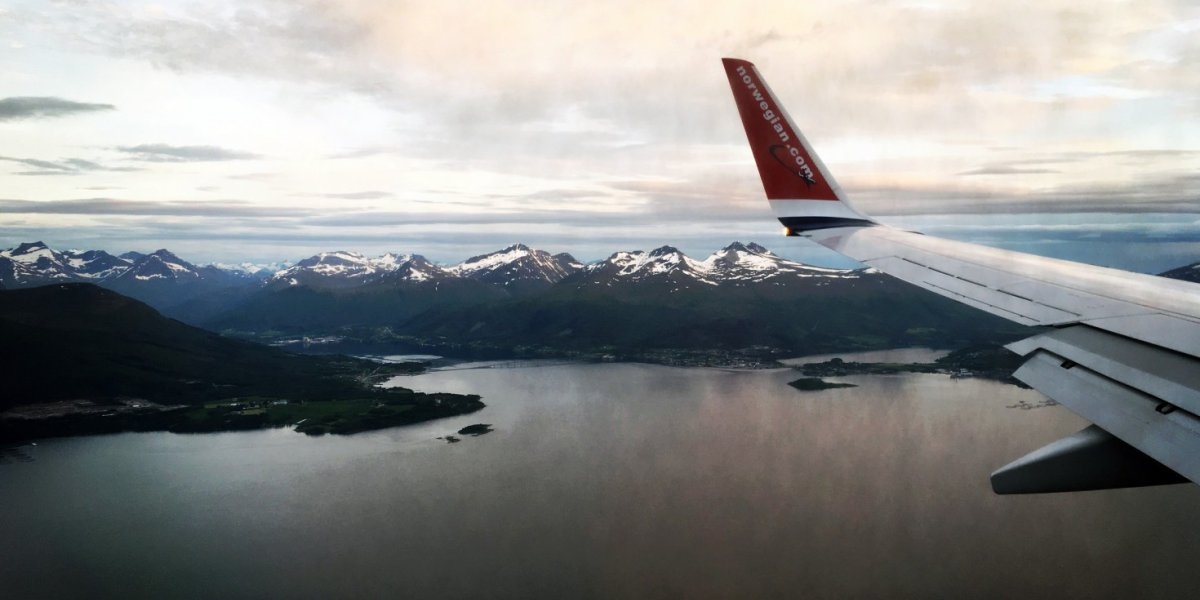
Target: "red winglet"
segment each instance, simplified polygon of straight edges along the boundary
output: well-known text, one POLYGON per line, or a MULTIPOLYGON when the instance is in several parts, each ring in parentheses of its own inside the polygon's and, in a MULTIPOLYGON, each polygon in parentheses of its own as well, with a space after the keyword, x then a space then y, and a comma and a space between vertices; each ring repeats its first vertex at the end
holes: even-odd
POLYGON ((841 200, 837 184, 825 173, 824 169, 752 63, 741 59, 724 58, 723 62, 731 87, 762 181, 768 200, 841 200))

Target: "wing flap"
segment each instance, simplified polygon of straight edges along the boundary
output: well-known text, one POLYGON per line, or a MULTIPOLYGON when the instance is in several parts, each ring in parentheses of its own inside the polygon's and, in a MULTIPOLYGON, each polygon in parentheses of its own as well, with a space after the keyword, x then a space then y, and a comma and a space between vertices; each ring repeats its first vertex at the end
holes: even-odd
POLYGON ((1008 346, 1010 350, 1024 356, 1043 350, 1126 386, 1171 405, 1188 411, 1195 415, 1200 414, 1200 360, 1086 326, 1072 326, 1023 339, 1008 346))
POLYGON ((1071 366, 1068 360, 1045 350, 1037 350, 1015 374, 1017 378, 1175 471, 1193 481, 1200 481, 1200 418, 1185 410, 1158 412, 1163 401, 1121 384, 1085 367, 1071 366))

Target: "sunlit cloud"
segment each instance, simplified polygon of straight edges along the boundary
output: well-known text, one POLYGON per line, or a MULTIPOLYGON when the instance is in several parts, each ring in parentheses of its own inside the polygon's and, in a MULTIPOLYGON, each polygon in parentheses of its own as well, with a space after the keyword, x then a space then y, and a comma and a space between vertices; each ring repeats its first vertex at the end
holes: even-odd
MULTIPOLYGON (((0 156, 6 225, 19 218, 42 233, 115 240, 159 236, 156 247, 195 242, 197 253, 296 251, 329 242, 364 252, 389 243, 437 255, 479 253, 494 241, 521 241, 589 255, 666 243, 708 251, 737 237, 761 242, 775 231, 718 59, 726 55, 753 60, 859 208, 885 217, 926 214, 973 215, 1095 213, 1197 213, 1200 208, 1200 7, 1170 1, 1079 3, 1065 0, 1038 2, 768 2, 745 6, 634 1, 580 2, 551 7, 535 2, 420 2, 283 0, 74 3, 16 0, 0 14, 0 32, 14 50, 0 57, 0 156), (81 189, 120 190, 118 199, 73 200, 81 189)), ((229 258, 295 259, 294 255, 229 258)))

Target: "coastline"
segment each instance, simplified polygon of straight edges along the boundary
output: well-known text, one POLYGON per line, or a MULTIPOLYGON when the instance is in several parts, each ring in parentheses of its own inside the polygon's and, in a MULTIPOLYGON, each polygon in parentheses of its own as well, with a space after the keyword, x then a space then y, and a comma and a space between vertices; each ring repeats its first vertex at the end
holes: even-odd
MULTIPOLYGON (((485 407, 479 395, 415 391, 385 384, 399 376, 425 373, 432 362, 440 363, 442 371, 476 360, 426 355, 427 362, 388 361, 389 355, 362 355, 358 358, 374 361, 381 366, 373 372, 359 374, 341 397, 297 400, 262 396, 229 398, 201 404, 179 405, 132 398, 63 400, 18 406, 0 415, 0 442, 8 444, 48 438, 139 431, 164 431, 178 433, 200 433, 286 428, 309 435, 346 435, 473 413, 485 407)), ((778 350, 755 348, 744 351, 657 351, 622 356, 592 353, 567 357, 509 358, 476 368, 501 368, 528 360, 562 360, 573 363, 642 363, 684 368, 715 368, 745 370, 792 369, 804 376, 788 383, 797 390, 808 391, 848 387, 854 384, 824 381, 828 377, 906 373, 935 373, 949 376, 970 366, 980 369, 969 375, 1025 387, 1011 377, 1011 360, 1000 347, 982 347, 943 353, 925 348, 907 348, 840 353, 822 362, 806 362, 812 359, 833 356, 829 354, 784 358, 778 350), (862 362, 854 359, 907 352, 921 355, 942 354, 935 362, 862 362)))

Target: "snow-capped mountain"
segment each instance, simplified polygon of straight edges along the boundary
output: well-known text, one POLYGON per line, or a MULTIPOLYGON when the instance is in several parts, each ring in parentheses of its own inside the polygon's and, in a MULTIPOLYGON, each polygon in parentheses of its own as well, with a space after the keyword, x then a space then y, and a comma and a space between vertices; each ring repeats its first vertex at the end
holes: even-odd
POLYGON ((706 279, 715 282, 732 282, 741 283, 765 281, 788 276, 803 278, 858 278, 863 272, 858 271, 817 267, 779 257, 767 249, 755 243, 744 244, 735 242, 715 253, 702 262, 706 279))
POLYGON ((290 262, 286 261, 278 261, 280 262, 266 263, 243 262, 239 263, 213 263, 209 266, 243 277, 265 280, 269 278, 278 272, 294 265, 290 262))
POLYGON ((604 261, 590 265, 585 268, 586 280, 598 284, 610 284, 615 281, 639 282, 653 280, 683 282, 698 281, 714 285, 716 283, 705 279, 710 269, 706 265, 691 258, 672 246, 663 246, 648 252, 639 250, 616 252, 604 261))
POLYGON ((571 254, 563 253, 555 255, 518 243, 498 251, 473 257, 446 270, 457 276, 469 278, 496 285, 509 286, 527 283, 553 284, 584 268, 571 254))
POLYGON ((437 265, 419 255, 390 253, 374 258, 348 251, 323 252, 290 266, 278 264, 271 274, 264 273, 265 266, 250 264, 197 266, 164 249, 148 254, 129 252, 116 256, 98 250, 57 252, 39 241, 0 251, 0 286, 11 288, 74 281, 89 281, 127 290, 136 284, 158 285, 199 281, 216 286, 253 285, 265 279, 268 290, 300 286, 322 289, 347 289, 361 286, 415 283, 453 279, 469 279, 518 293, 542 290, 568 279, 583 285, 591 284, 610 285, 617 282, 662 282, 688 287, 695 283, 710 285, 743 285, 767 281, 783 284, 797 278, 840 279, 860 277, 864 272, 815 267, 780 257, 760 245, 735 242, 699 261, 668 245, 649 251, 618 251, 605 260, 585 266, 565 252, 556 255, 518 243, 498 251, 477 256, 447 268, 437 265))
POLYGON ((430 281, 436 281, 455 277, 448 270, 434 264, 421 255, 411 255, 393 270, 382 277, 382 281, 386 283, 403 282, 420 283, 430 281))
POLYGON ((134 280, 139 281, 152 281, 156 280, 175 281, 191 281, 203 278, 198 267, 182 259, 165 249, 160 249, 148 255, 144 255, 122 272, 113 278, 113 282, 134 280))
POLYGON ((64 256, 76 275, 92 280, 103 280, 118 275, 128 269, 134 262, 115 256, 101 250, 90 250, 84 251, 71 249, 63 252, 64 256))
POLYGON ((853 279, 861 276, 863 272, 816 267, 779 257, 758 244, 735 242, 698 262, 672 246, 663 246, 649 252, 639 251, 617 252, 604 261, 585 267, 585 283, 609 285, 620 282, 639 282, 660 281, 688 287, 690 283, 700 283, 712 286, 725 284, 740 285, 767 281, 803 278, 853 279))
POLYGON ((320 289, 343 289, 369 285, 420 283, 453 279, 469 279, 496 286, 521 286, 533 282, 550 285, 581 269, 582 265, 568 254, 555 255, 520 244, 516 244, 497 252, 473 257, 461 263, 445 268, 431 262, 421 255, 388 253, 378 257, 370 257, 354 252, 342 251, 321 253, 303 260, 288 268, 279 270, 269 278, 268 286, 274 289, 285 287, 305 286, 320 289))
POLYGON ((58 283, 85 281, 98 282, 119 275, 131 266, 133 262, 96 250, 67 250, 59 253, 39 241, 21 244, 12 249, 0 250, 0 283, 7 288, 27 287, 58 283))
POLYGON ((0 282, 7 288, 12 288, 74 281, 78 279, 66 256, 49 248, 43 242, 23 243, 14 248, 0 251, 0 282))
POLYGON ((255 280, 247 273, 211 265, 197 266, 164 249, 148 254, 130 251, 117 257, 102 250, 77 250, 55 251, 39 241, 20 244, 13 248, 0 250, 0 284, 8 288, 27 287, 66 282, 90 282, 110 286, 129 286, 130 282, 185 281, 205 280, 214 283, 226 284, 255 280))
POLYGON ((420 255, 389 253, 373 258, 354 252, 338 251, 321 253, 303 260, 288 268, 276 272, 268 281, 270 287, 293 286, 305 286, 324 289, 353 287, 388 282, 420 282, 452 276, 446 270, 431 263, 420 255))

